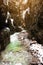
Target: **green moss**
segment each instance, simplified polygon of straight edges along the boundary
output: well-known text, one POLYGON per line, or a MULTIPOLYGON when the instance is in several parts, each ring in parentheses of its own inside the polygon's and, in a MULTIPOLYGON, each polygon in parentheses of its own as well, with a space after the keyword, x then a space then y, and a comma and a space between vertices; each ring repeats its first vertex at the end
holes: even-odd
POLYGON ((11 43, 7 46, 5 51, 20 51, 22 49, 21 44, 21 42, 19 41, 15 41, 11 43))

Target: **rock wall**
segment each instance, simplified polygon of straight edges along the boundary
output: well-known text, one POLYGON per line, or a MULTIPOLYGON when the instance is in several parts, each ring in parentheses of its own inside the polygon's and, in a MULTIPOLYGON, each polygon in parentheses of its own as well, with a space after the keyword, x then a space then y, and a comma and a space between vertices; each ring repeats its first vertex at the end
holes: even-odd
MULTIPOLYGON (((3 3, 4 2, 8 2, 6 1, 10 2, 8 4, 8 9, 11 14, 11 15, 14 19, 17 24, 20 25, 25 26, 27 30, 28 29, 29 29, 32 24, 38 21, 38 17, 40 16, 40 12, 43 11, 43 0, 25 0, 27 1, 23 0, 3 0, 3 3), (23 20, 23 15, 25 18, 23 20), (28 10, 26 10, 27 8, 28 10), (28 9, 28 8, 29 8, 30 9, 28 9), (29 11, 29 14, 28 12, 29 11)), ((2 0, 0 0, 1 2, 2 0)), ((7 5, 7 4, 6 3, 6 5, 7 5)))
POLYGON ((17 0, 13 1, 15 0, 9 0, 9 9, 12 15, 15 20, 15 22, 16 20, 18 24, 22 24, 21 23, 21 21, 23 26, 24 22, 26 27, 27 27, 27 30, 30 26, 31 25, 35 22, 39 21, 38 20, 38 16, 39 17, 41 11, 43 11, 42 8, 43 10, 43 0, 30 0, 25 4, 23 4, 23 1, 19 0, 21 1, 15 1, 17 0), (25 13, 25 18, 23 20, 22 15, 23 11, 27 9, 29 6, 30 10, 30 14, 25 13), (18 22, 19 22, 20 23, 18 23, 18 22))
POLYGON ((0 0, 0 6, 3 2, 3 0, 0 0))
POLYGON ((30 0, 30 15, 32 19, 31 20, 32 22, 36 22, 37 21, 41 11, 42 11, 43 7, 43 1, 41 0, 30 0))

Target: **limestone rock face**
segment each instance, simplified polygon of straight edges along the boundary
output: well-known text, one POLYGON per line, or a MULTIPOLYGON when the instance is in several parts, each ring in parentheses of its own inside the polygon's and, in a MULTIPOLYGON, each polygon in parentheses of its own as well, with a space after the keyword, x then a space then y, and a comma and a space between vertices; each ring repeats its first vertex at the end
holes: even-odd
POLYGON ((40 12, 40 16, 38 17, 38 21, 33 25, 32 26, 30 29, 32 37, 35 37, 36 40, 43 45, 43 12, 40 12))
POLYGON ((32 33, 33 38, 34 36, 37 41, 39 40, 42 41, 43 39, 43 0, 28 0, 30 1, 26 0, 26 3, 25 0, 9 0, 8 6, 9 12, 10 12, 12 17, 18 26, 20 25, 24 27, 27 31, 31 33, 30 36, 32 33), (40 30, 40 31, 39 32, 39 30, 40 30))
POLYGON ((27 28, 30 27, 30 25, 32 25, 33 23, 38 21, 38 17, 39 17, 41 11, 42 12, 43 11, 43 1, 42 0, 29 0, 29 1, 27 0, 26 4, 25 2, 23 3, 23 1, 26 1, 24 0, 22 1, 22 0, 19 1, 19 0, 16 1, 16 0, 9 0, 9 10, 11 13, 16 22, 19 24, 22 24, 24 26, 25 25, 27 28), (24 19, 22 18, 23 12, 25 13, 25 18, 24 19), (27 11, 26 9, 29 7, 30 10, 27 11), (29 13, 28 12, 29 11, 29 13), (25 4, 24 3, 25 3, 25 4), (25 11, 26 11, 26 12, 25 11), (25 24, 24 24, 25 23, 25 24))

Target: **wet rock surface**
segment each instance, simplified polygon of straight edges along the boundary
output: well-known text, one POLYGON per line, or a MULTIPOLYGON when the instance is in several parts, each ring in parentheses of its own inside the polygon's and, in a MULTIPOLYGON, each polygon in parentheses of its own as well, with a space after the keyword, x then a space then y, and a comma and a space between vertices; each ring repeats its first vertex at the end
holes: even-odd
POLYGON ((31 35, 31 37, 34 37, 37 41, 39 43, 43 45, 43 12, 40 12, 40 16, 38 18, 38 22, 34 23, 31 27, 30 29, 31 35))
POLYGON ((3 63, 6 65, 6 64, 10 65, 14 64, 12 65, 14 65, 18 63, 21 63, 22 65, 26 65, 30 64, 31 60, 32 59, 31 54, 24 50, 23 51, 15 52, 10 52, 4 55, 3 54, 3 59, 1 63, 2 63, 2 65, 4 64, 3 63), (9 63, 10 64, 8 64, 8 63, 9 63))
POLYGON ((2 58, 0 61, 0 65, 7 65, 5 64, 9 65, 13 65, 11 64, 16 65, 16 64, 19 65, 17 64, 26 65, 30 65, 35 64, 33 65, 38 64, 43 64, 43 46, 37 43, 38 42, 34 40, 34 41, 27 38, 27 32, 25 31, 26 32, 23 31, 16 33, 15 32, 12 36, 11 34, 10 41, 11 42, 1 54, 2 58), (21 36, 20 37, 20 35, 21 35, 21 36))
POLYGON ((5 49, 5 48, 10 42, 10 34, 12 34, 17 31, 17 32, 20 31, 21 31, 21 28, 20 30, 14 21, 10 16, 10 13, 8 13, 7 6, 3 4, 0 6, 0 52, 5 49))
MULTIPOLYGON (((2 58, 1 63, 0 64, 3 65, 7 65, 5 64, 9 65, 13 65, 11 64, 15 65, 21 63, 22 65, 26 65, 30 64, 31 60, 32 60, 32 56, 30 52, 28 52, 24 49, 22 45, 22 41, 20 40, 21 38, 23 40, 24 37, 25 39, 25 33, 24 36, 22 36, 23 34, 21 31, 20 33, 14 33, 16 34, 11 35, 10 40, 10 42, 12 42, 12 45, 10 46, 9 44, 10 47, 6 47, 5 51, 4 51, 1 53, 2 55, 1 54, 2 58), (13 45, 14 47, 12 50, 11 47, 13 45), (21 34, 21 36, 19 35, 20 34, 21 34), (20 39, 18 38, 20 37, 20 39), (13 38, 13 39, 12 40, 12 38, 13 38), (17 43, 17 41, 18 41, 18 42, 17 43), (15 42, 15 43, 14 44, 14 42, 15 42), (8 48, 9 48, 9 49, 8 50, 8 48)), ((11 44, 11 43, 10 43, 10 44, 11 44)))
POLYGON ((43 45, 42 47, 43 43, 43 11, 42 13, 43 9, 43 1, 41 0, 33 0, 35 1, 31 0, 29 1, 27 0, 27 2, 24 1, 24 4, 22 0, 18 1, 14 0, 16 1, 12 0, 9 2, 9 7, 8 7, 11 14, 15 21, 14 22, 13 24, 14 26, 16 21, 17 26, 16 24, 16 28, 13 28, 11 23, 8 22, 12 22, 10 21, 12 20, 8 18, 7 21, 8 19, 7 23, 8 21, 7 25, 5 22, 6 17, 7 13, 7 10, 5 10, 5 8, 8 9, 4 6, 6 5, 3 6, 3 4, 0 8, 0 19, 1 23, 0 21, 1 25, 0 23, 0 29, 3 31, 0 31, 1 32, 0 35, 1 33, 0 37, 1 41, 0 39, 0 49, 2 49, 2 50, 6 47, 6 48, 2 53, 1 51, 0 58, 0 65, 42 65, 43 63, 43 45), (27 31, 31 33, 27 33, 25 30, 25 32, 20 30, 18 27, 18 25, 23 26, 25 28, 26 26, 27 31), (6 27, 9 27, 11 31, 11 35, 13 32, 14 34, 10 36, 10 41, 9 38, 9 31, 5 30, 7 31, 1 29, 5 28, 6 27), (14 33, 15 31, 19 32, 18 33, 14 33), (17 31, 22 31, 20 32, 17 31), (5 46, 7 45, 7 47, 5 46))
POLYGON ((8 28, 4 28, 6 29, 2 29, 2 31, 0 33, 0 52, 5 49, 5 47, 9 44, 10 40, 10 29, 8 28))

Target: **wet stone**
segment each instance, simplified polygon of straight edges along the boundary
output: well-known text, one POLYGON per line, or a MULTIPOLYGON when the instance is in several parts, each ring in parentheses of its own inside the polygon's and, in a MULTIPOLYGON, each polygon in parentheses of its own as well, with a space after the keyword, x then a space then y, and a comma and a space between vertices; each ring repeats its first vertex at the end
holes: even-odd
POLYGON ((9 28, 7 28, 3 29, 0 33, 0 51, 4 50, 7 45, 9 44, 10 40, 10 32, 9 28))

